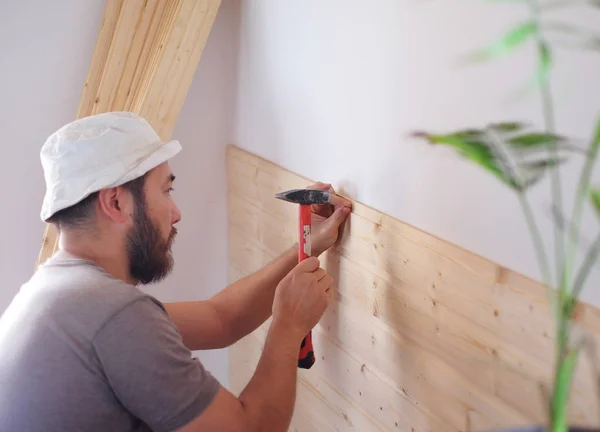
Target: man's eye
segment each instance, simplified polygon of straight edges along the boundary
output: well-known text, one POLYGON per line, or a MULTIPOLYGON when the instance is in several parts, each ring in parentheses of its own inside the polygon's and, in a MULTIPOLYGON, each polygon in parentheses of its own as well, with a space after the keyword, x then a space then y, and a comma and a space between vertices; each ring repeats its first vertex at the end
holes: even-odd
POLYGON ((169 193, 175 190, 173 189, 175 188, 169 188, 168 191, 169 193))

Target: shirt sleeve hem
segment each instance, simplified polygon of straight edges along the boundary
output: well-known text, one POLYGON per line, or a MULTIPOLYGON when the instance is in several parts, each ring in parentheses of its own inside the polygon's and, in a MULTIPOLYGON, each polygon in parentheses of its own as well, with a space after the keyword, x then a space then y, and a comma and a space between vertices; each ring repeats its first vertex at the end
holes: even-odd
POLYGON ((221 387, 221 385, 217 379, 208 372, 207 380, 210 380, 210 385, 204 386, 202 390, 198 392, 195 399, 181 414, 174 418, 166 424, 161 426, 156 429, 156 432, 169 432, 180 428, 189 423, 204 412, 214 400, 221 387))

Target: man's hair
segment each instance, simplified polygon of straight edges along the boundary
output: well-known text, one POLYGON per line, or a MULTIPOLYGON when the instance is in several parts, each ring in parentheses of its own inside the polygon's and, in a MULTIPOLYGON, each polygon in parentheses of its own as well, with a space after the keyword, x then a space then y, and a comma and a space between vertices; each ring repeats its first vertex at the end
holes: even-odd
MULTIPOLYGON (((58 230, 80 229, 89 227, 94 219, 94 207, 99 196, 99 192, 94 192, 79 202, 71 206, 57 212, 48 219, 48 222, 54 224, 58 230)), ((144 191, 145 175, 141 176, 122 185, 127 190, 131 193, 134 199, 136 206, 143 205, 145 201, 144 191)))

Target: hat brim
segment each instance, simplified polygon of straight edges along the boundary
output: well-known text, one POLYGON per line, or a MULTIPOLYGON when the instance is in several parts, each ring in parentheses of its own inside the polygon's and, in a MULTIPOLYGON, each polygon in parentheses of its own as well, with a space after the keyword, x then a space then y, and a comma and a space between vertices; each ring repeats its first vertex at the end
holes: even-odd
POLYGON ((40 217, 46 223, 55 213, 78 203, 93 193, 101 189, 119 186, 144 175, 149 171, 174 157, 182 150, 182 146, 178 140, 170 140, 159 146, 155 151, 151 153, 133 168, 128 171, 125 175, 114 181, 110 184, 92 186, 82 191, 75 197, 71 196, 69 201, 63 200, 53 200, 50 205, 50 198, 46 195, 40 217))

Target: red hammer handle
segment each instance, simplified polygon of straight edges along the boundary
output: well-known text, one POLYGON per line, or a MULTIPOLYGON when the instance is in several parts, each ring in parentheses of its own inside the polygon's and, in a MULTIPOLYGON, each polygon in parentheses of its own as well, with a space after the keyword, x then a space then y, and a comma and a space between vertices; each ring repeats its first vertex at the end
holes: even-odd
POLYGON ((298 235, 299 240, 298 263, 310 257, 311 253, 311 224, 312 220, 311 207, 310 205, 299 205, 299 230, 298 235))
MULTIPOLYGON (((311 219, 312 217, 310 205, 299 205, 299 239, 298 262, 300 262, 311 256, 311 219)), ((312 331, 309 331, 302 342, 298 357, 298 368, 309 369, 315 362, 315 358, 312 341, 312 331)))

